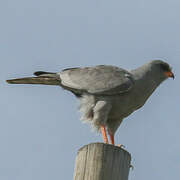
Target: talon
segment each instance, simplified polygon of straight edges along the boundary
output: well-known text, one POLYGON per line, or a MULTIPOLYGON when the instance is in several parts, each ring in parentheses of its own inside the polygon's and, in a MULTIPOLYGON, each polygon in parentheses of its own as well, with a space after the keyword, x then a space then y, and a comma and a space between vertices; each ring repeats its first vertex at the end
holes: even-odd
POLYGON ((132 165, 130 165, 130 167, 133 171, 134 170, 134 166, 132 165))
POLYGON ((124 150, 125 146, 121 144, 117 144, 116 146, 120 147, 118 148, 123 148, 124 150))

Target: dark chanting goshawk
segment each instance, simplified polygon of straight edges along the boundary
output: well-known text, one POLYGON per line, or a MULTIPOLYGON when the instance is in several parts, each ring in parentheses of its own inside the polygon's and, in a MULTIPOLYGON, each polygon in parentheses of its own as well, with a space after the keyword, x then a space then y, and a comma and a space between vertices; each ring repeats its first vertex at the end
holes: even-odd
POLYGON ((105 143, 108 143, 107 132, 110 138, 110 143, 114 145, 114 135, 121 123, 124 118, 130 115, 130 114, 143 106, 149 97, 160 84, 169 77, 174 78, 174 74, 172 73, 171 68, 167 63, 161 60, 153 60, 141 66, 136 69, 129 71, 123 69, 118 67, 107 65, 100 65, 93 67, 71 68, 65 69, 60 72, 54 73, 48 72, 38 71, 34 73, 35 77, 28 77, 17 79, 13 79, 7 80, 8 83, 13 84, 32 84, 55 85, 60 86, 65 89, 73 93, 80 101, 80 110, 82 114, 81 120, 91 124, 94 129, 101 132, 105 143))

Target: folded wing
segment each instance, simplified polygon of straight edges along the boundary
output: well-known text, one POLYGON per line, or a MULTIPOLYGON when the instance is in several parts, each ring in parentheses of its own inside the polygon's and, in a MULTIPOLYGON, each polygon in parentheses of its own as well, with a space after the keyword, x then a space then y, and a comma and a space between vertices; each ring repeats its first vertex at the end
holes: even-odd
POLYGON ((132 75, 127 71, 123 69, 116 67, 112 66, 100 65, 98 66, 92 67, 78 68, 66 69, 59 73, 61 81, 61 85, 66 89, 69 89, 76 92, 86 92, 92 94, 107 95, 111 95, 120 94, 128 91, 132 88, 134 83, 132 75))

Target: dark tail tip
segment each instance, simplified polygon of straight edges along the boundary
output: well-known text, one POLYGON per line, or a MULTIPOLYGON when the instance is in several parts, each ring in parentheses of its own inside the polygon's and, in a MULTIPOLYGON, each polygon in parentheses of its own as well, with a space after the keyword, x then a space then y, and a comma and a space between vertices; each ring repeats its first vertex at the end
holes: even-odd
POLYGON ((7 83, 11 83, 11 80, 6 80, 7 83))
POLYGON ((18 79, 10 79, 5 81, 9 84, 19 84, 17 80, 18 79))
POLYGON ((34 72, 35 77, 36 76, 39 76, 49 74, 55 74, 57 73, 47 72, 41 71, 38 71, 34 72))
POLYGON ((38 72, 34 72, 35 77, 36 76, 39 76, 47 73, 43 71, 36 71, 38 72))

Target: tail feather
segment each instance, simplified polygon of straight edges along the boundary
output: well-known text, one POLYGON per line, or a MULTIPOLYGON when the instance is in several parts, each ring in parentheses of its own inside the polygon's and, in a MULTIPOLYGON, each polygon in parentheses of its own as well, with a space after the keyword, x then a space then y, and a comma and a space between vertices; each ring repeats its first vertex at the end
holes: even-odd
POLYGON ((48 76, 49 77, 50 76, 55 77, 53 76, 57 76, 57 74, 52 72, 51 72, 37 71, 33 73, 35 74, 33 75, 38 76, 48 76))
POLYGON ((7 83, 12 84, 35 84, 50 85, 60 85, 60 79, 59 79, 56 77, 40 76, 36 77, 29 77, 14 79, 6 80, 7 83))

